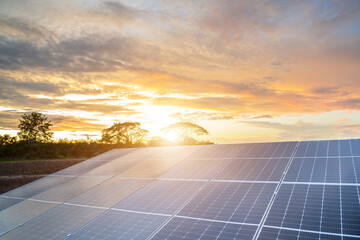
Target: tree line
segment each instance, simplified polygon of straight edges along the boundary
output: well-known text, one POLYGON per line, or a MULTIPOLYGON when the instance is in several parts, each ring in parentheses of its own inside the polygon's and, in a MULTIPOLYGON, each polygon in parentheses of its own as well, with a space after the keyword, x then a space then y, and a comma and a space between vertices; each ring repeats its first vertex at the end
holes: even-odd
POLYGON ((73 140, 63 139, 53 140, 54 131, 51 131, 53 124, 44 113, 33 112, 29 114, 23 114, 19 120, 19 131, 17 136, 4 135, 0 135, 0 160, 23 159, 50 159, 73 158, 88 158, 99 154, 114 148, 129 147, 133 147, 156 146, 174 144, 186 145, 201 144, 214 144, 210 142, 198 141, 195 137, 201 135, 208 135, 209 133, 206 129, 196 124, 188 122, 179 122, 163 128, 162 131, 165 136, 169 134, 174 137, 172 143, 161 137, 151 137, 148 130, 142 128, 140 122, 116 122, 111 126, 102 130, 100 139, 96 140, 86 139, 88 140, 73 140))

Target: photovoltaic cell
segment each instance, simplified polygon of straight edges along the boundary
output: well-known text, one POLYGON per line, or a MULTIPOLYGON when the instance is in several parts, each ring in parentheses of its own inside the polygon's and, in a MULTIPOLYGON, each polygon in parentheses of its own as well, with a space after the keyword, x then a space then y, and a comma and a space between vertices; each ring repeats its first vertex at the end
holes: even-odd
POLYGON ((7 208, 12 206, 24 200, 22 199, 18 199, 2 197, 0 195, 0 211, 7 208))
POLYGON ((68 176, 66 175, 76 176, 80 175, 98 167, 110 161, 96 161, 86 160, 82 162, 69 167, 57 172, 51 175, 60 175, 68 176))
POLYGON ((185 160, 181 162, 165 173, 158 178, 185 179, 206 179, 206 180, 210 179, 226 165, 231 159, 219 159, 215 160, 185 160))
POLYGON ((165 147, 152 147, 150 148, 139 148, 133 149, 133 151, 127 153, 116 159, 119 160, 146 160, 152 158, 152 156, 156 155, 157 153, 162 151, 165 150, 165 147))
POLYGON ((133 148, 128 148, 126 149, 114 149, 104 153, 96 156, 92 158, 88 159, 88 161, 109 161, 121 159, 121 157, 126 156, 130 154, 133 154, 131 153, 138 150, 133 148))
POLYGON ((30 220, 35 217, 36 217, 54 207, 58 205, 54 203, 48 203, 26 200, 13 206, 0 212, 0 236, 5 233, 30 220))
POLYGON ((206 145, 204 146, 189 157, 191 159, 215 159, 228 158, 232 158, 236 156, 241 150, 245 145, 246 144, 226 144, 222 145, 206 145))
POLYGON ((294 158, 286 175, 285 181, 294 182, 315 182, 338 183, 360 183, 360 157, 349 157, 317 158, 309 158, 294 158))
POLYGON ((115 176, 118 177, 149 178, 156 178, 174 166, 182 160, 145 160, 132 167, 125 171, 115 176))
POLYGON ((36 199, 49 201, 64 202, 89 189, 106 180, 107 179, 101 178, 75 178, 62 184, 56 186, 50 189, 32 197, 32 199, 36 199))
POLYGON ((258 224, 260 221, 268 205, 276 187, 276 184, 266 183, 238 183, 210 182, 207 186, 198 193, 177 215, 216 220, 258 224))
POLYGON ((281 142, 279 143, 261 143, 247 144, 245 148, 241 151, 237 158, 261 158, 278 157, 276 158, 283 157, 290 157, 292 154, 295 148, 296 144, 296 142, 281 142))
POLYGON ((156 160, 182 160, 187 158, 200 149, 204 147, 202 146, 173 146, 171 147, 165 147, 163 150, 156 153, 150 156, 149 155, 149 159, 156 160))
POLYGON ((356 140, 328 140, 324 141, 309 141, 301 142, 297 151, 295 157, 331 157, 348 156, 346 157, 353 156, 360 156, 357 149, 360 148, 360 143, 356 140))
POLYGON ((104 164, 87 172, 80 176, 98 176, 111 177, 127 170, 132 167, 141 162, 140 160, 133 160, 135 161, 127 160, 119 161, 113 160, 115 161, 110 161, 104 164))
POLYGON ((204 184, 203 182, 183 181, 156 181, 147 185, 119 203, 112 208, 155 213, 172 214, 184 203, 204 184))
POLYGON ((260 233, 258 240, 271 240, 276 239, 297 240, 312 240, 325 239, 338 240, 342 240, 341 236, 331 235, 309 232, 305 232, 293 230, 285 229, 274 228, 264 227, 260 233))
POLYGON ((66 238, 66 240, 87 240, 91 239, 114 240, 120 239, 129 240, 143 240, 148 238, 159 226, 165 222, 168 217, 166 216, 151 215, 147 214, 126 212, 114 210, 109 210, 100 216, 66 238))
POLYGON ((334 233, 340 234, 342 233, 352 235, 360 235, 360 220, 359 187, 353 186, 314 185, 304 184, 282 184, 268 215, 264 225, 289 228, 334 233))
POLYGON ((279 181, 288 163, 289 159, 285 158, 278 158, 276 159, 235 159, 222 170, 218 176, 216 176, 216 179, 225 180, 240 180, 263 181, 279 181))
POLYGON ((116 179, 111 179, 87 191, 68 201, 69 203, 85 205, 101 207, 111 207, 131 194, 144 186, 151 181, 147 180, 138 180, 116 179))
POLYGON ((33 196, 46 190, 63 183, 72 179, 73 178, 65 177, 52 177, 48 176, 32 182, 10 191, 3 194, 3 195, 7 196, 16 197, 28 198, 33 196))
POLYGON ((350 142, 350 146, 352 154, 352 156, 360 156, 360 139, 353 139, 349 140, 350 142))
POLYGON ((194 219, 190 219, 175 217, 169 221, 155 236, 150 239, 155 240, 162 240, 166 239, 173 240, 181 240, 185 239, 190 240, 197 240, 220 239, 224 240, 243 239, 252 239, 255 233, 257 226, 252 226, 241 224, 235 224, 219 222, 207 221, 194 219))
POLYGON ((75 206, 61 205, 32 220, 28 222, 21 227, 15 229, 2 237, 4 238, 2 239, 21 240, 25 239, 30 240, 39 240, 62 239, 100 214, 105 210, 101 209, 75 206))

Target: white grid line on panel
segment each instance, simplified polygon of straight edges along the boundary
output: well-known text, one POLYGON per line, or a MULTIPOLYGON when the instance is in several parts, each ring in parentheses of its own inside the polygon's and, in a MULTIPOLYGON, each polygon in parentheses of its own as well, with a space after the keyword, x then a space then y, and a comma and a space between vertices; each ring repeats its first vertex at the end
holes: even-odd
POLYGON ((123 209, 115 208, 111 208, 109 209, 123 212, 136 213, 149 215, 162 216, 170 217, 172 215, 170 214, 154 213, 148 212, 138 211, 123 209))
POLYGON ((201 189, 205 187, 210 183, 212 179, 215 179, 217 175, 219 175, 221 171, 227 167, 236 157, 237 156, 244 150, 247 145, 248 144, 244 144, 242 148, 240 149, 238 153, 234 155, 234 157, 225 164, 222 169, 221 169, 210 179, 206 182, 205 182, 203 186, 201 186, 197 192, 196 192, 185 202, 173 213, 171 217, 170 217, 158 228, 146 239, 148 240, 152 238, 169 222, 188 204, 191 200, 195 198, 197 194, 201 191, 201 189))
POLYGON ((173 178, 158 178, 155 180, 170 181, 189 181, 202 182, 206 182, 210 180, 206 179, 189 179, 173 178))
POLYGON ((262 218, 254 235, 253 240, 254 240, 258 239, 260 231, 261 231, 266 219, 268 214, 275 199, 276 195, 279 190, 281 184, 284 179, 289 168, 299 146, 300 142, 297 142, 291 157, 283 173, 281 178, 269 203, 262 218))
POLYGON ((198 220, 210 222, 224 223, 227 224, 244 225, 254 226, 258 226, 258 224, 249 223, 241 222, 225 221, 212 219, 200 218, 185 216, 180 215, 176 215, 176 217, 187 219, 198 220))
POLYGON ((334 183, 318 182, 295 182, 285 181, 281 183, 284 184, 289 184, 294 185, 298 184, 307 185, 319 185, 328 186, 326 185, 331 186, 360 186, 360 183, 334 183))
MULTIPOLYGON (((337 155, 335 156, 315 156, 305 157, 307 156, 299 157, 294 157, 294 159, 304 159, 311 158, 309 159, 314 158, 329 158, 327 159, 336 158, 349 158, 356 157, 360 157, 360 156, 343 156, 337 155)), ((350 146, 351 148, 351 145, 350 146)))
POLYGON ((360 236, 358 235, 352 235, 346 234, 334 233, 330 232, 316 231, 301 229, 291 228, 285 227, 281 227, 268 225, 264 225, 264 227, 272 228, 277 229, 291 230, 292 231, 305 232, 319 234, 330 235, 335 236, 346 237, 359 238, 360 236))
POLYGON ((28 198, 17 197, 2 195, 0 195, 0 197, 5 198, 14 199, 25 200, 28 198))
POLYGON ((210 181, 214 182, 218 182, 233 183, 272 183, 276 184, 280 182, 278 181, 266 181, 250 180, 221 180, 215 179, 210 181))

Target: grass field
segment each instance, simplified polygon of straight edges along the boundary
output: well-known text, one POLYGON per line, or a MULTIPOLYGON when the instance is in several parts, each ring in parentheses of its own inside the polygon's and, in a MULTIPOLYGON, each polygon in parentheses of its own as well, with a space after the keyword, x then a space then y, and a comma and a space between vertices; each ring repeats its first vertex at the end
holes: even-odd
POLYGON ((77 164, 85 159, 67 159, 65 160, 42 160, 20 161, 16 161, 0 162, 0 193, 4 193, 18 187, 40 178, 68 167, 72 165, 77 164))

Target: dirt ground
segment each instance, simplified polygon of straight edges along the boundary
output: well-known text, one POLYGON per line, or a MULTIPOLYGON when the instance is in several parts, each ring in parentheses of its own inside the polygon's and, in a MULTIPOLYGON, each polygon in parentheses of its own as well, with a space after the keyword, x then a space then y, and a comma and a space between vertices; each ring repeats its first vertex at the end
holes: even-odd
POLYGON ((70 160, 46 160, 18 161, 0 162, 0 194, 8 191, 50 174, 78 163, 85 159, 72 159, 70 160))

